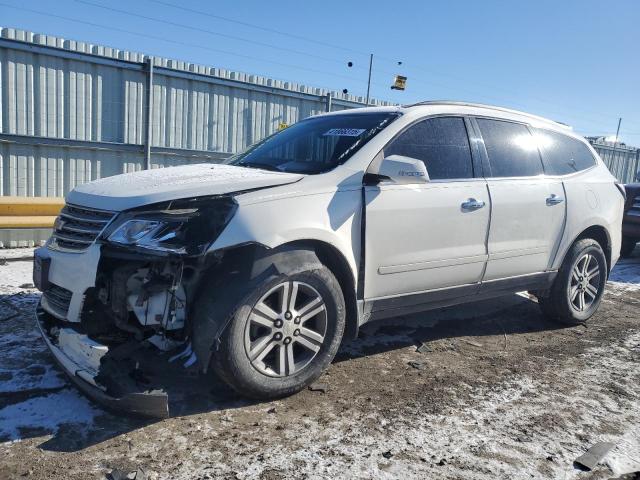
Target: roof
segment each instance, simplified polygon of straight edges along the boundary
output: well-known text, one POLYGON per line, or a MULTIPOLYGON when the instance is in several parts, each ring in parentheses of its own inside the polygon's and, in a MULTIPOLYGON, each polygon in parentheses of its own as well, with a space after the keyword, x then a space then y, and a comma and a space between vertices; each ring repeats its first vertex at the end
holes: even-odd
POLYGON ((424 106, 460 106, 485 109, 513 114, 529 118, 541 122, 553 124, 555 127, 567 130, 573 129, 567 124, 524 112, 503 107, 479 103, 444 100, 431 100, 429 101, 424 101, 411 104, 402 105, 402 108, 408 108, 424 106))
MULTIPOLYGON (((566 124, 535 115, 520 111, 503 107, 477 103, 457 101, 437 100, 420 102, 398 106, 391 106, 377 107, 373 106, 342 110, 319 114, 322 115, 339 115, 359 113, 401 112, 417 108, 426 107, 430 108, 445 107, 463 107, 469 109, 485 109, 489 112, 502 114, 497 116, 523 121, 529 120, 533 123, 542 124, 566 132, 572 132, 572 128, 566 124)), ((477 111, 465 113, 478 115, 477 111)))

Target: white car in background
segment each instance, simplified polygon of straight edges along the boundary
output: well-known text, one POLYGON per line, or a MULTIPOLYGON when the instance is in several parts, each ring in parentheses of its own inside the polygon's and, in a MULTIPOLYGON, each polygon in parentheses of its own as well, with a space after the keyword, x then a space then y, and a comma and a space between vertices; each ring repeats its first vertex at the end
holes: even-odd
POLYGON ((48 244, 35 253, 34 280, 43 293, 37 318, 45 339, 58 361, 83 390, 108 405, 150 415, 167 415, 166 398, 154 387, 157 371, 178 357, 185 368, 214 371, 240 394, 256 398, 273 398, 293 394, 313 382, 332 361, 343 339, 356 337, 360 325, 373 320, 528 290, 535 294, 546 316, 569 325, 587 321, 598 308, 608 275, 620 252, 624 191, 587 142, 564 125, 524 113, 489 106, 451 102, 426 102, 402 107, 365 108, 310 117, 263 140, 220 165, 192 165, 114 176, 79 186, 69 194, 48 244))

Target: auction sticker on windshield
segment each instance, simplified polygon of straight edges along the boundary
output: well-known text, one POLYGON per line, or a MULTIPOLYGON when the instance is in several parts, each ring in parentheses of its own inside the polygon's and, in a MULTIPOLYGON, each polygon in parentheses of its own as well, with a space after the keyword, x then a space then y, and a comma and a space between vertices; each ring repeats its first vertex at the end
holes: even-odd
POLYGON ((356 137, 361 135, 367 129, 345 128, 334 128, 329 130, 322 135, 327 136, 345 136, 356 137))

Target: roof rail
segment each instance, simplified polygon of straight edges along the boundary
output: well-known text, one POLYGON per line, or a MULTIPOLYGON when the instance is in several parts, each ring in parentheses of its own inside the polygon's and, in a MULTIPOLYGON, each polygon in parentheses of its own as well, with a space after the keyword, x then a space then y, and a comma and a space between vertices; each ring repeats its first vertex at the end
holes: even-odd
POLYGON ((402 105, 403 108, 406 108, 418 106, 442 105, 466 106, 470 107, 491 109, 526 116, 541 121, 554 124, 562 128, 572 130, 572 127, 565 123, 548 119, 546 118, 520 111, 508 108, 486 104, 460 101, 442 100, 430 100, 428 101, 423 101, 410 104, 402 105))

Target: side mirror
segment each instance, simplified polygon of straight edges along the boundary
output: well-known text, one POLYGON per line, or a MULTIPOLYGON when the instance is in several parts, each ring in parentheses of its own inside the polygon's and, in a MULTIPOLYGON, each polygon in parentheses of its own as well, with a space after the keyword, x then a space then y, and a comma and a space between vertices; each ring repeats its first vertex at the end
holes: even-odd
POLYGON ((423 161, 409 157, 398 155, 391 155, 382 159, 377 172, 371 172, 377 174, 381 179, 390 181, 397 184, 421 184, 428 183, 430 180, 426 167, 423 161))

